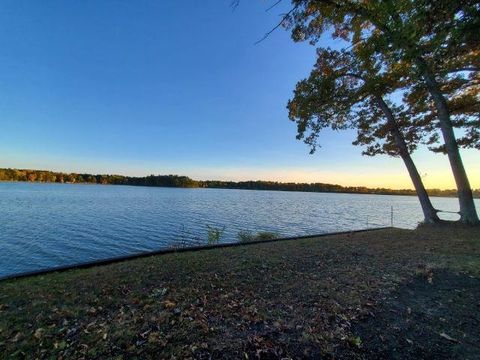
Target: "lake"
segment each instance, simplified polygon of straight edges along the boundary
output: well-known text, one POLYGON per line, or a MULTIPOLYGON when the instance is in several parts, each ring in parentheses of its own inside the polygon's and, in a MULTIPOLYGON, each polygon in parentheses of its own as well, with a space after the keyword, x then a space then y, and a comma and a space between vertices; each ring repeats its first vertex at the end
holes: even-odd
MULTIPOLYGON (((221 242, 235 242, 240 230, 277 232, 281 237, 389 226, 391 207, 394 211, 394 227, 413 228, 423 219, 417 198, 409 196, 396 196, 268 191, 218 189, 195 189, 98 185, 23 183, 0 183, 0 276, 157 249, 207 243, 207 225, 225 228, 221 242)), ((458 211, 458 201, 453 198, 432 198, 434 205, 441 210, 458 211)), ((443 218, 454 218, 459 216, 446 214, 443 218)))

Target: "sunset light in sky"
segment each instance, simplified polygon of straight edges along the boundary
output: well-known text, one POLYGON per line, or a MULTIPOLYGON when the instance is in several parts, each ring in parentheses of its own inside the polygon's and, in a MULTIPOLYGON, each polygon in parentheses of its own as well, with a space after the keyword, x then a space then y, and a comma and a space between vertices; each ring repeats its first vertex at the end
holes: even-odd
MULTIPOLYGON (((0 167, 42 169, 62 171, 132 175, 165 174, 181 174, 197 179, 242 180, 253 179, 300 182, 320 182, 375 187, 413 188, 401 159, 384 156, 362 157, 361 148, 350 145, 355 136, 354 131, 336 132, 326 131, 320 135, 321 148, 313 155, 309 155, 307 146, 295 139, 296 126, 288 120, 286 106, 297 81, 308 75, 315 60, 315 48, 307 44, 293 42, 288 31, 280 28, 259 44, 254 43, 278 21, 283 5, 266 13, 263 1, 245 1, 234 11, 230 6, 230 0, 193 2, 188 8, 178 1, 152 2, 113 2, 81 1, 72 6, 62 1, 21 3, 15 1, 5 2, 0 13, 2 54, 0 58, 0 167)), ((427 188, 455 188, 447 158, 421 148, 413 155, 427 188)), ((478 151, 463 151, 462 155, 473 188, 480 188, 480 165, 478 151)), ((335 47, 335 40, 326 37, 324 41, 335 47)))

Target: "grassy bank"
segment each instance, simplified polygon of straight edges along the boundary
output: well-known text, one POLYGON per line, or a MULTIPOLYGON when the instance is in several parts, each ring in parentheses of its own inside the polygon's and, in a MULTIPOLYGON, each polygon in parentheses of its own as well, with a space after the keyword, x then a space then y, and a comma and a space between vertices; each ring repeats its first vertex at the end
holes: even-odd
POLYGON ((304 357, 369 358, 399 357, 474 358, 479 352, 480 334, 480 230, 459 228, 437 230, 425 229, 414 231, 394 229, 285 242, 277 242, 144 258, 93 268, 0 282, 0 358, 116 358, 300 358, 304 357))

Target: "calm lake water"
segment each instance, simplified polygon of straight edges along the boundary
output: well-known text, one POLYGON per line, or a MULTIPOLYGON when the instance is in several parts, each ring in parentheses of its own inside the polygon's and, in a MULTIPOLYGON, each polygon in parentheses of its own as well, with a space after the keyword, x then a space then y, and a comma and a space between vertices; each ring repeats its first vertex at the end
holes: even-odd
MULTIPOLYGON (((422 219, 420 207, 416 197, 344 194, 214 189, 189 189, 122 186, 24 183, 0 183, 0 276, 157 249, 207 242, 207 225, 226 228, 222 241, 227 242, 236 241, 239 230, 262 231, 273 231, 282 236, 291 236, 386 226, 390 226, 390 208, 394 208, 394 226, 412 229, 422 219)), ((431 198, 435 206, 443 210, 458 211, 457 200, 452 198, 431 198)))

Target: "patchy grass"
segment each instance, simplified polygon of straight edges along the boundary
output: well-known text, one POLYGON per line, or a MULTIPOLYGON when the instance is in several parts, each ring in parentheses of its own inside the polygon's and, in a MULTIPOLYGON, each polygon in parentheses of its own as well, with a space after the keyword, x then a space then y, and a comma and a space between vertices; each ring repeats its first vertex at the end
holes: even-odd
POLYGON ((480 231, 476 229, 423 229, 415 231, 393 229, 294 241, 283 241, 230 248, 155 256, 93 268, 0 282, 0 358, 126 359, 135 358, 250 358, 386 358, 474 358, 479 353, 480 243, 480 231))

